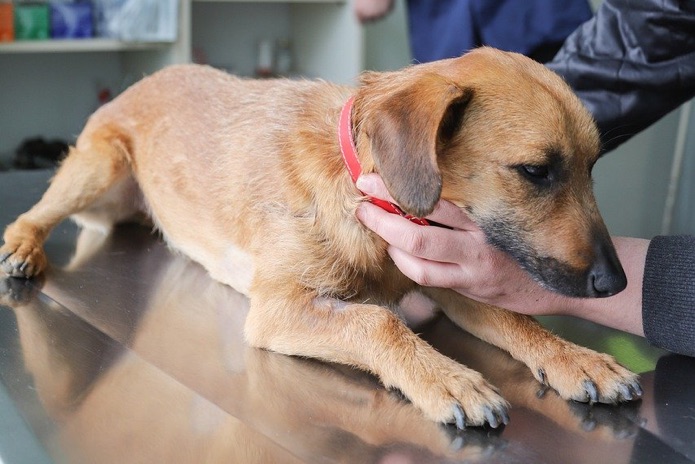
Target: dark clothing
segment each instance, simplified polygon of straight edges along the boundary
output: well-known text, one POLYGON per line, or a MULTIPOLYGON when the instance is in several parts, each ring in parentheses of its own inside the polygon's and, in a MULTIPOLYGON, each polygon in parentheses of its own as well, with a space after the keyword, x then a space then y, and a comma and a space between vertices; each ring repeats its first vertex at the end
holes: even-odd
POLYGON ((695 357, 695 236, 659 236, 651 240, 647 255, 643 283, 643 325, 646 338, 653 344, 673 352, 695 357))
POLYGON ((427 62, 445 58, 457 57, 470 49, 483 45, 487 45, 504 50, 518 52, 543 62, 552 58, 570 33, 593 15, 586 0, 408 0, 408 16, 411 51, 416 62, 427 62))
POLYGON ((597 120, 605 151, 614 148, 695 96, 695 0, 604 0, 593 19, 584 24, 569 37, 548 67, 563 76, 579 96, 597 120))
POLYGON ((605 151, 612 149, 655 122, 668 113, 695 96, 695 0, 604 0, 593 18, 586 0, 529 0, 521 1, 497 0, 408 0, 408 15, 411 50, 417 63, 458 56, 479 45, 487 45, 504 50, 518 52, 544 62, 564 43, 548 66, 567 80, 597 120, 605 151))

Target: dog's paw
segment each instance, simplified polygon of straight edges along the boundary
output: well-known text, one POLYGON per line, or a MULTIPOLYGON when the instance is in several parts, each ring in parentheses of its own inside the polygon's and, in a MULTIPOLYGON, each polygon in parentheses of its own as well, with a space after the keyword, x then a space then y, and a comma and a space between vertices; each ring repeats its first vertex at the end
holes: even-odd
POLYGON ((35 240, 31 239, 23 240, 8 240, 0 249, 0 269, 9 276, 14 277, 30 278, 42 272, 47 267, 47 259, 44 251, 42 245, 35 240))
POLYGON ((430 371, 430 375, 425 377, 421 385, 409 388, 404 392, 414 404, 422 410, 429 419, 442 423, 453 424, 459 429, 463 429, 468 426, 483 426, 488 425, 495 428, 508 423, 508 403, 499 394, 497 390, 484 379, 480 373, 459 364, 447 358, 444 362, 430 371))
POLYGON ((641 398, 642 392, 637 375, 620 365, 612 356, 568 343, 564 348, 542 360, 541 364, 535 368, 534 374, 539 381, 557 391, 562 398, 581 402, 614 404, 641 398))

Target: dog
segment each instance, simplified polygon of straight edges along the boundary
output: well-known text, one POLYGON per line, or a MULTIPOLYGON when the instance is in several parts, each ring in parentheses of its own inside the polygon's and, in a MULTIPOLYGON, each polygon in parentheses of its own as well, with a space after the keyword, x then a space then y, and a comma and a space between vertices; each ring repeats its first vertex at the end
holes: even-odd
POLYGON ((9 275, 28 278, 43 272, 48 263, 42 246, 53 226, 71 215, 81 226, 109 231, 113 224, 134 219, 152 224, 170 247, 203 265, 211 277, 246 294, 251 302, 243 333, 250 346, 354 366, 375 374, 384 386, 401 391, 429 420, 463 427, 506 424, 508 403, 482 375, 437 352, 417 335, 392 311, 405 295, 421 291, 460 327, 525 363, 537 379, 570 401, 615 403, 640 397, 638 378, 609 356, 573 344, 552 334, 531 318, 469 300, 451 290, 420 287, 405 277, 388 258, 386 243, 359 223, 354 211, 365 198, 355 186, 348 167, 379 173, 403 214, 425 218, 442 197, 462 208, 480 225, 491 243, 512 255, 538 282, 562 294, 580 297, 604 297, 625 288, 626 278, 593 197, 590 172, 600 153, 599 135, 592 118, 561 78, 524 56, 481 47, 458 58, 411 66, 396 72, 364 72, 356 88, 309 80, 256 80, 240 78, 200 65, 175 65, 144 78, 92 115, 40 201, 6 229, 0 255, 2 269, 9 275))

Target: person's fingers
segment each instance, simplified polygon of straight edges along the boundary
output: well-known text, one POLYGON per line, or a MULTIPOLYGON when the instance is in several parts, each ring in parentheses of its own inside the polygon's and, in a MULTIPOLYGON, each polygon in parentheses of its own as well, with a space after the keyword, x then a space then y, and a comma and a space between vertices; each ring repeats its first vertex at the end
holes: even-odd
POLYGON ((427 287, 454 288, 467 287, 467 274, 464 269, 458 265, 453 263, 433 261, 417 257, 393 246, 389 246, 388 252, 395 264, 404 275, 420 285, 427 287))
MULTIPOLYGON (((440 200, 431 214, 425 218, 454 229, 469 230, 479 230, 478 226, 468 217, 462 209, 452 203, 445 200, 440 200)), ((390 195, 383 181, 379 175, 371 173, 362 175, 357 180, 356 185, 359 190, 368 196, 388 201, 395 204, 398 204, 390 195)))
POLYGON ((356 214, 358 219, 365 225, 390 244, 414 256, 432 261, 451 262, 465 261, 467 254, 478 246, 477 240, 471 233, 443 228, 418 225, 396 214, 389 213, 370 203, 364 202, 358 206, 356 214))
POLYGON ((440 200, 435 206, 435 209, 426 218, 437 223, 450 227, 455 230, 472 231, 478 231, 480 230, 476 223, 469 218, 463 209, 448 201, 444 200, 440 200))
POLYGON ((391 202, 396 203, 394 199, 390 195, 381 177, 377 174, 372 173, 370 174, 364 174, 359 176, 356 182, 356 187, 362 192, 371 197, 377 198, 391 202))

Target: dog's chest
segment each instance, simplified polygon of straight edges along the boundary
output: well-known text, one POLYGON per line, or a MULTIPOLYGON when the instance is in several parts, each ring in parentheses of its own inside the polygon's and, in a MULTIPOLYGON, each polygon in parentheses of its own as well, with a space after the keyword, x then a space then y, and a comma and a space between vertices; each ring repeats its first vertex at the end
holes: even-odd
POLYGON ((218 272, 211 271, 212 276, 242 293, 248 296, 256 268, 255 262, 253 256, 238 246, 234 245, 228 245, 218 264, 218 272))

